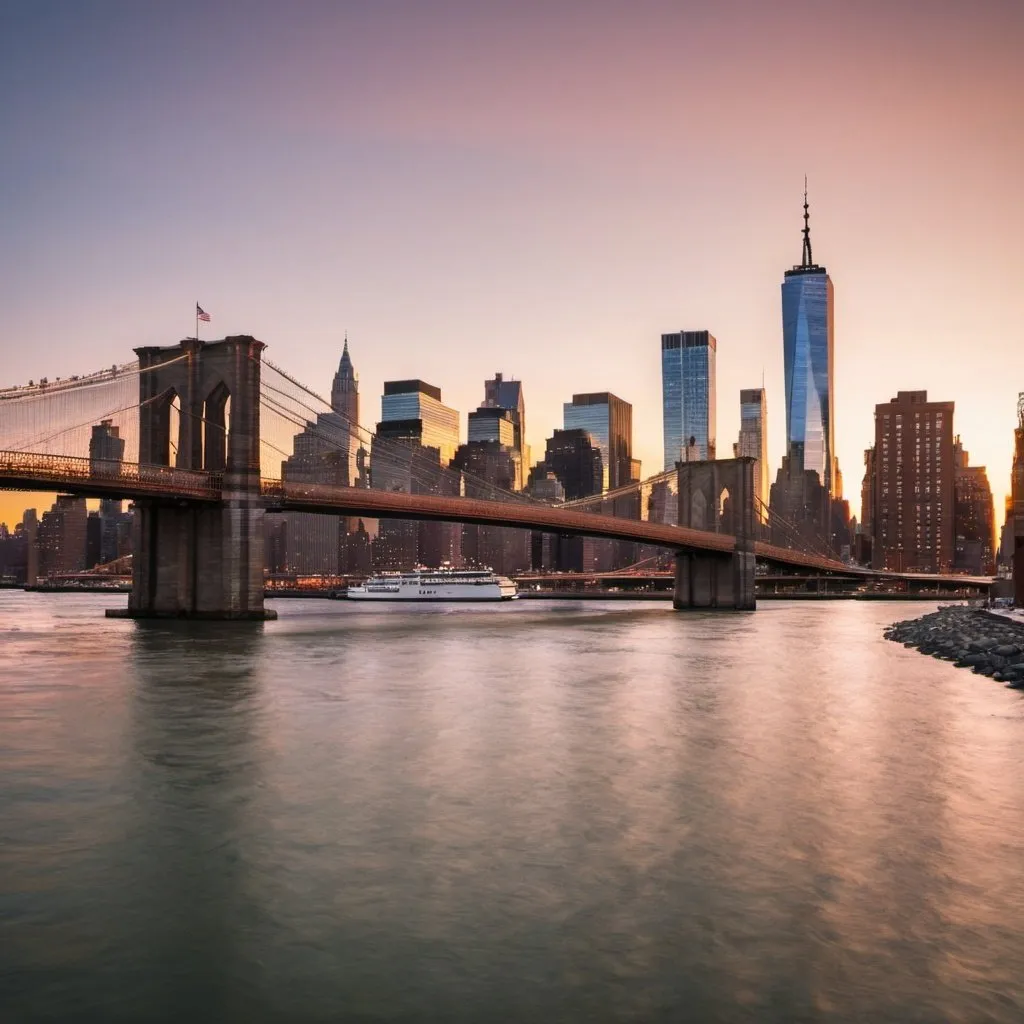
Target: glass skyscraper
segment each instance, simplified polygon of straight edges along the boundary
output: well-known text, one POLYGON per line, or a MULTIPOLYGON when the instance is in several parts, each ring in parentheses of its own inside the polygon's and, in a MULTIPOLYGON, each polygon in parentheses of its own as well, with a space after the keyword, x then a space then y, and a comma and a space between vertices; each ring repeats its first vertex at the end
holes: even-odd
POLYGON ((794 468, 816 471, 820 483, 830 497, 837 497, 835 462, 834 410, 834 362, 833 285, 825 268, 813 262, 809 230, 809 209, 805 190, 802 263, 786 272, 782 287, 787 453, 794 468))
POLYGON ((382 400, 382 422, 391 424, 401 421, 409 423, 412 436, 423 446, 437 448, 440 454, 441 466, 448 466, 460 443, 459 416, 457 411, 446 406, 441 402, 441 389, 419 380, 385 382, 382 400))
POLYGON ((631 482, 639 474, 632 458, 632 405, 608 392, 585 394, 574 394, 572 402, 563 404, 563 426, 565 430, 583 429, 593 438, 601 453, 603 468, 603 490, 615 489, 631 482))
POLYGON ((715 459, 716 450, 716 338, 706 330, 662 334, 662 355, 664 469, 669 470, 682 460, 692 437, 701 460, 715 459))

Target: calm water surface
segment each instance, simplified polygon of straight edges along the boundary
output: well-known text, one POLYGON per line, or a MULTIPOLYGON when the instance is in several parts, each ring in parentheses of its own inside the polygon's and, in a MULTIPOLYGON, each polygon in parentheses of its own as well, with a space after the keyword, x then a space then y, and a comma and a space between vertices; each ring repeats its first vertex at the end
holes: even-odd
POLYGON ((260 626, 134 624, 100 617, 121 597, 0 593, 0 1017, 4 1021, 421 1021, 1024 1021, 1024 697, 986 679, 882 640, 883 624, 930 607, 857 603, 764 604, 755 615, 680 615, 661 604, 522 602, 510 606, 382 608, 323 601, 279 601, 280 621, 260 626))

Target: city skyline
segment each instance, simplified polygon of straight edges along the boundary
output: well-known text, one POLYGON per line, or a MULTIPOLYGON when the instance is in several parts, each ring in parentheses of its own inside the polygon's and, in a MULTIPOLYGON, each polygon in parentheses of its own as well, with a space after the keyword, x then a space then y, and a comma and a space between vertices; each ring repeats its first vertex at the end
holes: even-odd
MULTIPOLYGON (((581 15, 557 4, 482 12, 458 4, 394 5, 404 16, 311 7, 300 17, 260 8, 241 40, 227 6, 203 5, 203 38, 194 38, 199 6, 184 4, 127 13, 114 4, 7 7, 0 42, 10 88, 1 112, 9 143, 14 204, 0 259, 7 290, 3 383, 81 372, 127 360, 136 344, 168 344, 192 332, 195 297, 212 316, 208 338, 251 331, 268 343, 268 355, 326 391, 346 327, 359 347, 363 391, 375 396, 385 380, 411 375, 438 383, 462 417, 479 404, 479 379, 497 368, 528 383, 531 411, 527 441, 538 454, 571 393, 613 390, 634 406, 634 452, 648 473, 661 462, 658 336, 680 324, 705 324, 719 339, 719 438, 735 438, 740 423, 734 395, 764 379, 770 405, 769 466, 773 476, 784 452, 782 335, 777 275, 796 261, 803 174, 809 173, 816 245, 836 282, 836 435, 847 495, 854 503, 875 405, 900 390, 924 389, 956 401, 958 431, 977 463, 987 465, 998 509, 1009 486, 1013 413, 1024 370, 1019 354, 1022 200, 1015 180, 1024 149, 1014 110, 1021 94, 1022 15, 1010 4, 938 5, 924 23, 907 7, 867 4, 850 11, 734 4, 695 14, 652 3, 630 17, 600 2, 581 15), (965 337, 989 359, 971 373, 961 363, 965 337), (700 167, 676 159, 697 146, 707 154, 700 167)), ((19 495, 0 515, 12 526, 28 503, 19 495)))

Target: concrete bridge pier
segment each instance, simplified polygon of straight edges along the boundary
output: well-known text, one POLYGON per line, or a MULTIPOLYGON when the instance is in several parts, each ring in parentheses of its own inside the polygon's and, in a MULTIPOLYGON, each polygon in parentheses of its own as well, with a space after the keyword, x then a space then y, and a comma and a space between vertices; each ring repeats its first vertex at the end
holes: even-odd
POLYGON ((756 609, 755 586, 753 458, 681 463, 677 464, 678 481, 679 525, 735 536, 735 548, 732 552, 678 551, 675 558, 674 608, 681 610, 696 609, 751 610, 756 609))
POLYGON ((675 581, 673 595, 673 607, 678 610, 699 609, 756 610, 754 565, 756 560, 753 552, 737 552, 730 554, 703 552, 678 552, 675 557, 675 581))
POLYGON ((126 615, 139 618, 261 619, 277 617, 263 608, 263 511, 260 489, 259 414, 260 354, 264 344, 247 335, 209 343, 188 339, 173 347, 136 349, 140 362, 140 464, 169 467, 173 462, 177 467, 223 474, 221 504, 151 499, 136 503, 132 590, 126 615), (170 443, 174 417, 177 421, 177 445, 170 443))

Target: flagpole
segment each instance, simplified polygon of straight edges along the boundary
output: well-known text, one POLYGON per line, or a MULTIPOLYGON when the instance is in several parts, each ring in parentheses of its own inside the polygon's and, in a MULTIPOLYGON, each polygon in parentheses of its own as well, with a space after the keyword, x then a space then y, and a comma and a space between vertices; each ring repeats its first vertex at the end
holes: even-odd
POLYGON ((196 301, 196 309, 195 332, 195 339, 198 343, 199 337, 198 331, 199 317, 199 305, 196 301))

